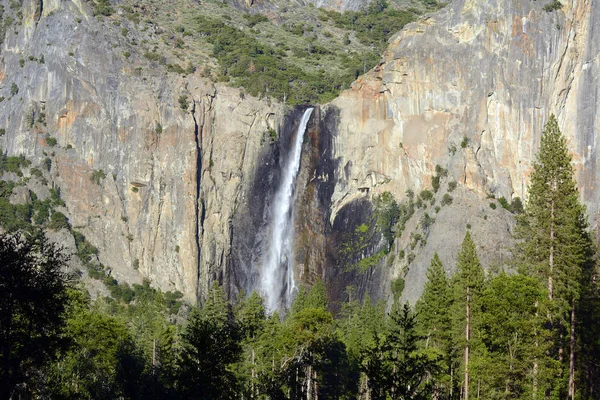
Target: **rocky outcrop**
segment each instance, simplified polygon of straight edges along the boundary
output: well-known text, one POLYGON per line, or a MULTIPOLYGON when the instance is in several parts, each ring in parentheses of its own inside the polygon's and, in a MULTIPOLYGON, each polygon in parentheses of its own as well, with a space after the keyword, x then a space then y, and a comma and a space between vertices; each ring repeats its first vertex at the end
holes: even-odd
MULTIPOLYGON (((379 298, 389 293, 389 281, 398 277, 406 278, 405 299, 415 301, 425 280, 425 270, 434 251, 439 254, 450 271, 465 231, 472 228, 484 264, 502 266, 512 227, 512 217, 502 209, 491 210, 488 195, 510 199, 524 195, 541 131, 550 113, 555 113, 573 151, 581 193, 594 222, 597 218, 600 202, 596 181, 600 41, 594 23, 600 19, 600 6, 589 1, 565 0, 561 10, 546 13, 543 2, 526 0, 486 2, 455 0, 449 6, 412 24, 392 38, 379 66, 359 79, 337 99, 315 111, 304 146, 303 166, 298 176, 296 276, 307 284, 324 277, 337 300, 351 284, 379 298), (453 203, 434 212, 446 189, 440 191, 428 209, 418 209, 384 260, 362 272, 345 266, 340 255, 343 234, 369 222, 374 197, 388 190, 401 202, 409 188, 417 193, 430 186, 436 165, 449 169, 448 181, 458 181, 453 203), (411 246, 425 211, 436 219, 417 246, 411 246)), ((3 42, 0 63, 0 127, 6 129, 0 145, 9 155, 24 154, 38 166, 50 167, 51 184, 61 189, 70 223, 100 249, 100 259, 116 278, 136 282, 145 277, 165 290, 180 289, 190 301, 202 295, 213 280, 225 283, 232 295, 248 287, 253 273, 247 266, 268 211, 268 196, 277 181, 276 161, 285 151, 286 136, 293 129, 294 111, 202 78, 199 73, 177 76, 132 48, 148 38, 155 26, 141 32, 123 18, 122 26, 93 17, 88 2, 23 0, 21 25, 9 29, 3 42), (280 132, 280 144, 271 144, 269 130, 280 132)), ((381 249, 381 236, 371 235, 364 256, 381 249)), ((345 9, 363 2, 315 3, 345 9)), ((243 2, 240 7, 266 7, 265 2, 243 2)), ((24 201, 27 193, 14 193, 14 202, 24 201)))
POLYGON ((122 56, 129 41, 143 41, 132 27, 128 39, 121 35, 121 28, 93 17, 87 4, 68 1, 45 2, 26 0, 23 7, 23 22, 19 28, 8 32, 3 45, 0 67, 1 95, 6 98, 0 105, 0 125, 7 130, 0 143, 7 154, 23 154, 39 166, 47 158, 51 163, 52 185, 60 188, 71 225, 84 234, 89 241, 100 249, 100 259, 117 279, 138 283, 143 276, 165 290, 181 290, 190 301, 203 292, 214 278, 222 281, 232 239, 230 222, 246 183, 252 180, 258 155, 268 128, 277 126, 283 115, 283 107, 242 96, 238 90, 214 84, 195 75, 186 78, 166 73, 140 55, 122 56))
MULTIPOLYGON (((483 205, 487 193, 508 198, 526 195, 528 179, 543 127, 550 114, 555 112, 572 151, 582 198, 593 221, 597 221, 600 193, 595 184, 597 177, 598 98, 599 38, 594 26, 600 15, 600 6, 592 1, 564 1, 562 9, 551 12, 543 11, 544 2, 524 0, 509 0, 493 2, 455 0, 448 7, 408 26, 393 38, 379 66, 356 81, 351 89, 331 103, 340 110, 339 131, 334 144, 334 157, 339 158, 338 179, 333 196, 332 217, 348 203, 368 190, 372 195, 387 190, 402 198, 407 189, 418 191, 429 186, 436 164, 449 169, 451 177, 480 198, 483 205)), ((409 299, 414 301, 420 292, 429 258, 415 260, 410 264, 407 286, 415 283, 418 288, 410 292, 409 299)), ((439 244, 444 243, 445 262, 452 267, 461 237, 454 241, 455 231, 464 231, 463 227, 453 228, 449 225, 450 241, 430 239, 427 245, 442 251, 439 244)), ((481 232, 480 253, 490 252, 481 245, 489 239, 491 229, 481 232)), ((398 275, 402 265, 397 263, 389 271, 390 277, 398 275)))

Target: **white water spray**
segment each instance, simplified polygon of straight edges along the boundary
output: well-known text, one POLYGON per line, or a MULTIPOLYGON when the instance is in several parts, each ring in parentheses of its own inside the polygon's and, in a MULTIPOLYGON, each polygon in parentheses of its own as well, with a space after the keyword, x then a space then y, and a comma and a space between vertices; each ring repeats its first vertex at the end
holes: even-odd
POLYGON ((296 178, 300 165, 303 137, 313 109, 309 108, 304 113, 298 128, 294 142, 292 146, 287 164, 282 170, 282 177, 281 184, 274 198, 269 247, 263 263, 260 279, 261 290, 266 298, 266 306, 269 311, 277 310, 281 305, 289 305, 295 289, 295 285, 292 256, 293 248, 294 225, 292 208, 294 199, 294 193, 296 178))

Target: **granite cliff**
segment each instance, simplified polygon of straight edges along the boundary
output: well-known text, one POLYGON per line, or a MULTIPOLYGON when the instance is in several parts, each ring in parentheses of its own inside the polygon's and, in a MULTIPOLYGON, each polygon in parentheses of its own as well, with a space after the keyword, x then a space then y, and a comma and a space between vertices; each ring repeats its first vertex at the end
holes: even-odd
MULTIPOLYGON (((550 113, 555 113, 574 153, 582 197, 595 226, 600 203, 596 182, 596 154, 599 34, 593 22, 600 19, 600 6, 590 1, 565 0, 561 9, 545 12, 543 2, 526 0, 477 1, 455 0, 445 8, 409 25, 392 38, 379 66, 358 79, 351 88, 315 112, 305 142, 296 198, 298 279, 309 284, 324 277, 335 299, 343 299, 347 285, 382 298, 390 292, 390 282, 400 276, 406 279, 405 299, 415 301, 425 280, 425 269, 434 251, 438 251, 449 271, 466 228, 474 231, 484 264, 502 266, 507 254, 514 217, 501 207, 490 209, 491 198, 523 196, 542 128, 550 113), (429 208, 418 208, 394 243, 391 253, 364 268, 350 268, 342 262, 344 236, 366 223, 373 229, 372 211, 375 197, 389 190, 399 201, 405 201, 408 188, 417 193, 429 187, 438 166, 449 171, 429 208), (434 211, 453 181, 458 183, 452 203, 434 211), (425 213, 435 218, 433 225, 422 227, 425 213)), ((127 21, 117 24, 94 17, 90 2, 22 0, 20 21, 6 29, 0 60, 0 124, 6 130, 0 145, 9 155, 23 154, 37 166, 50 159, 50 185, 60 188, 69 220, 100 250, 99 258, 117 279, 133 282, 146 278, 165 290, 178 289, 190 300, 202 295, 213 280, 225 283, 232 295, 247 287, 249 259, 255 256, 256 233, 268 210, 270 192, 278 177, 276 168, 299 112, 269 99, 256 99, 212 79, 201 71, 184 76, 170 72, 147 57, 129 52, 132 43, 143 43, 161 27, 142 30, 127 21), (271 143, 274 130, 280 134, 277 143, 271 143)), ((351 257, 351 264, 379 253, 382 247, 382 236, 371 231, 370 244, 351 257)))

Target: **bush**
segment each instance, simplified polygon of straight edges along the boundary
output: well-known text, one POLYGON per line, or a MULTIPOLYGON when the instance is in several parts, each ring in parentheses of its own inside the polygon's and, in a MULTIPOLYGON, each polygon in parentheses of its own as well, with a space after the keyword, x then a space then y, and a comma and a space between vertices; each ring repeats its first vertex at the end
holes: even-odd
POLYGON ((508 202, 505 197, 500 197, 498 200, 498 201, 503 208, 507 210, 512 212, 511 207, 511 206, 508 202))
POLYGON ((492 201, 489 205, 491 209, 495 210, 497 208, 496 203, 493 202, 492 201))
POLYGON ((543 8, 544 11, 549 12, 550 12, 561 9, 562 7, 562 5, 560 1, 558 0, 553 0, 553 2, 545 5, 543 8))
POLYGON ((46 142, 48 146, 53 147, 57 145, 57 139, 48 135, 46 135, 46 142))
POLYGON ((436 174, 438 176, 442 178, 443 178, 447 177, 448 173, 448 170, 442 167, 438 164, 435 168, 436 174))
POLYGON ((179 98, 178 100, 180 108, 185 111, 187 111, 189 107, 187 96, 182 94, 179 98))
POLYGON ((18 86, 13 82, 11 85, 10 93, 11 97, 16 95, 17 93, 18 95, 19 90, 18 86))
POLYGON ((56 231, 63 229, 70 229, 70 225, 68 221, 68 219, 63 213, 59 212, 53 212, 50 218, 50 222, 47 227, 53 230, 56 231))
POLYGON ((467 147, 469 143, 469 140, 467 136, 464 136, 462 141, 461 142, 461 148, 463 148, 463 149, 467 147))
POLYGON ((430 201, 433 197, 433 193, 430 191, 426 189, 420 192, 419 196, 423 201, 430 201))
POLYGON ((395 300, 399 299, 402 295, 403 291, 405 287, 405 281, 402 277, 398 277, 391 282, 391 290, 395 300))
POLYGON ((455 181, 453 181, 448 183, 448 191, 451 192, 455 190, 457 186, 457 182, 455 181))
POLYGON ((50 171, 51 169, 52 164, 52 160, 48 157, 47 157, 43 160, 42 165, 47 171, 50 171))
POLYGON ((111 16, 115 11, 108 0, 97 0, 97 1, 94 5, 94 16, 102 15, 103 16, 111 16))
POLYGON ((520 214, 524 211, 522 202, 520 198, 518 196, 514 198, 511 203, 511 210, 513 213, 520 214))
POLYGON ((444 206, 452 204, 453 200, 452 196, 450 194, 446 193, 445 193, 441 201, 441 205, 444 206))
POLYGON ((432 187, 434 192, 437 193, 440 187, 440 176, 438 175, 436 175, 432 177, 432 187))
POLYGON ((11 156, 9 157, 5 155, 0 155, 0 171, 8 172, 12 172, 16 174, 16 175, 20 177, 23 175, 21 169, 27 167, 32 163, 23 156, 24 155, 18 156, 11 156))
POLYGON ((96 171, 95 171, 91 174, 90 178, 91 182, 95 183, 96 185, 100 185, 102 180, 106 178, 106 176, 105 172, 101 169, 96 171))

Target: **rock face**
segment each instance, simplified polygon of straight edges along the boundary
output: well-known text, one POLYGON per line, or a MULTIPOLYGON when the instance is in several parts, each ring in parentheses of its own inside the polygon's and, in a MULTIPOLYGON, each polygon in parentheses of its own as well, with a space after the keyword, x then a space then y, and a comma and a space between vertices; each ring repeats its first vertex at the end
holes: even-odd
POLYGON ((4 41, 0 66, 1 95, 6 98, 0 105, 0 125, 8 132, 0 140, 0 146, 9 154, 23 154, 39 166, 46 157, 51 161, 52 185, 58 186, 65 201, 71 225, 83 233, 89 241, 100 249, 100 261, 110 268, 115 278, 137 283, 144 276, 165 290, 181 290, 190 301, 205 290, 211 280, 223 278, 231 240, 231 220, 244 184, 252 180, 258 155, 268 127, 275 127, 283 117, 283 107, 252 99, 243 100, 238 90, 216 85, 192 75, 187 78, 165 73, 140 56, 123 57, 119 47, 124 39, 119 28, 97 21, 85 4, 68 1, 45 2, 24 0, 22 25, 14 33, 11 29, 4 41), (57 146, 51 146, 51 138, 56 138, 57 146), (91 178, 95 172, 99 178, 94 183, 91 178), (180 97, 189 104, 183 109, 180 97))
MULTIPOLYGON (((509 0, 493 2, 455 0, 446 8, 408 26, 393 38, 379 66, 355 82, 352 88, 331 103, 340 110, 340 123, 334 146, 334 156, 339 160, 338 177, 333 196, 332 216, 368 188, 372 194, 388 190, 401 198, 407 189, 418 191, 429 186, 436 164, 449 169, 451 177, 482 199, 488 193, 509 198, 526 195, 528 179, 543 127, 550 114, 555 113, 572 150, 582 199, 587 205, 590 218, 596 226, 600 204, 597 179, 598 98, 600 57, 599 32, 595 27, 600 17, 600 4, 590 1, 563 1, 562 9, 551 12, 543 11, 544 2, 524 0, 509 0)), ((414 301, 420 293, 428 259, 417 259, 410 266, 407 287, 418 281, 416 290, 409 290, 408 299, 414 301)), ((455 233, 449 225, 451 239, 446 245, 453 250, 441 259, 448 264, 453 265, 464 230, 455 241, 455 233)), ((392 278, 399 274, 400 265, 396 263, 388 272, 392 278)), ((441 244, 431 238, 427 245, 439 248, 441 244)))
MULTIPOLYGON (((392 38, 379 66, 355 82, 352 88, 315 112, 304 146, 296 200, 297 224, 296 279, 309 284, 324 277, 335 299, 342 299, 349 284, 378 298, 390 293, 389 281, 398 277, 406 278, 405 298, 413 302, 420 295, 430 257, 436 250, 451 271, 465 230, 472 227, 484 265, 502 265, 511 239, 512 217, 502 209, 490 210, 488 194, 505 197, 524 196, 543 125, 551 112, 556 114, 573 152, 583 199, 594 222, 598 219, 600 192, 596 187, 600 37, 595 23, 600 20, 600 4, 587 0, 565 0, 561 11, 545 12, 541 1, 519 0, 481 1, 455 0, 448 7, 409 26, 392 38), (429 209, 418 209, 394 244, 392 253, 364 272, 346 269, 343 264, 342 238, 372 218, 372 199, 387 190, 403 201, 408 188, 417 193, 430 186, 436 164, 450 171, 429 209), (433 211, 451 181, 459 182, 452 205, 433 211), (435 217, 436 223, 421 233, 420 222, 426 212, 435 217), (425 239, 412 248, 416 231, 425 239)), ((24 0, 22 25, 6 32, 0 63, 0 127, 7 130, 0 143, 7 154, 24 154, 37 165, 51 161, 52 185, 60 187, 70 222, 100 249, 100 259, 120 279, 136 282, 145 277, 165 290, 180 289, 190 301, 203 294, 213 280, 225 283, 232 295, 247 287, 253 273, 247 266, 260 224, 264 221, 269 195, 278 179, 275 167, 298 110, 244 96, 239 90, 212 83, 193 73, 185 78, 168 72, 139 55, 124 56, 123 41, 143 41, 132 28, 126 40, 120 28, 93 18, 85 2, 24 0), (270 144, 269 128, 282 134, 278 145, 270 144)), ((373 234, 363 256, 367 257, 381 250, 381 237, 373 234)), ((326 3, 329 7, 352 8, 360 2, 326 3)), ((255 7, 259 2, 243 2, 243 7, 255 7)), ((20 202, 26 192, 13 199, 20 202)))

